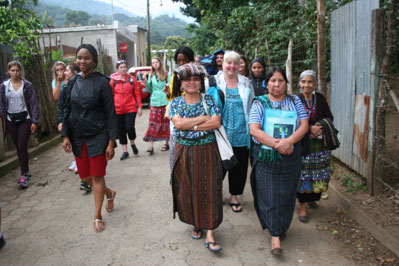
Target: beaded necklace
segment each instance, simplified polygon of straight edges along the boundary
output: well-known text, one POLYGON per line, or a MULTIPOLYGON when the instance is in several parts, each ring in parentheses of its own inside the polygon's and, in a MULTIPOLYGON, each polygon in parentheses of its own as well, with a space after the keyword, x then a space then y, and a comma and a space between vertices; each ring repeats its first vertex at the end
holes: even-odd
POLYGON ((305 108, 308 115, 308 117, 309 119, 316 110, 316 99, 315 95, 312 95, 312 100, 306 100, 305 98, 305 108))

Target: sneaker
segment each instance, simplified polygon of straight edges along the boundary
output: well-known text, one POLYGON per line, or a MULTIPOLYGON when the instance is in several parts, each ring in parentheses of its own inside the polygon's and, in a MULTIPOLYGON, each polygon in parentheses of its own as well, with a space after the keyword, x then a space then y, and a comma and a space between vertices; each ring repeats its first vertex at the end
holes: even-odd
POLYGON ((32 174, 29 172, 25 173, 24 176, 28 179, 26 180, 30 180, 32 178, 32 174))
POLYGON ((131 145, 134 155, 137 155, 139 152, 136 145, 134 144, 132 145, 131 145))
POLYGON ((27 176, 26 178, 23 174, 19 179, 18 181, 18 185, 21 189, 23 188, 27 188, 28 186, 28 181, 27 176))
POLYGON ((128 158, 129 157, 129 153, 127 152, 123 152, 122 157, 121 155, 120 160, 124 160, 128 158))
POLYGON ((91 186, 88 184, 82 181, 81 180, 80 189, 81 190, 85 190, 87 192, 91 192, 92 190, 91 186))
POLYGON ((1 234, 0 241, 0 249, 4 247, 6 243, 6 242, 3 236, 1 234))
POLYGON ((77 166, 76 165, 76 161, 73 161, 72 163, 68 168, 69 171, 74 171, 74 170, 77 166))

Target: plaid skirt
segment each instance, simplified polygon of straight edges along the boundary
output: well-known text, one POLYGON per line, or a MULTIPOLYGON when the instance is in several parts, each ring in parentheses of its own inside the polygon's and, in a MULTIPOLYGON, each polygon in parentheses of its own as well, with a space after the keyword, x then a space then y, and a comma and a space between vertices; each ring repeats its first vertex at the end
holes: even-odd
POLYGON ((301 168, 301 156, 302 150, 300 144, 294 144, 294 153, 288 156, 283 156, 283 158, 274 162, 262 161, 258 160, 258 156, 260 145, 254 145, 254 162, 251 177, 251 185, 254 198, 254 203, 257 214, 263 229, 268 229, 272 236, 280 236, 289 229, 293 217, 296 200, 296 194, 301 168))
POLYGON ((177 211, 179 218, 182 222, 192 225, 198 229, 206 229, 211 230, 217 228, 223 220, 223 202, 222 193, 223 173, 221 161, 216 141, 208 144, 188 146, 177 143, 175 149, 175 159, 172 174, 173 210, 174 218, 177 211))
POLYGON ((160 141, 169 140, 170 136, 170 128, 169 126, 170 122, 168 118, 165 118, 165 110, 166 110, 165 106, 158 107, 152 106, 150 108, 149 126, 144 136, 143 140, 147 142, 152 141, 160 141))

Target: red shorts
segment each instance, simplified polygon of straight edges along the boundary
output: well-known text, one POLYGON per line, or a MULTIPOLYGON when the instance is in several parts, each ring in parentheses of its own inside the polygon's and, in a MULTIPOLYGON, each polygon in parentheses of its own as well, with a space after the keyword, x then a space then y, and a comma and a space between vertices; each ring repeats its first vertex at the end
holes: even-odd
POLYGON ((90 176, 96 176, 101 177, 106 175, 106 170, 107 162, 105 154, 101 154, 97 156, 90 158, 88 156, 88 152, 86 144, 86 142, 83 143, 81 154, 81 158, 75 156, 77 166, 79 175, 81 179, 86 178, 90 176))

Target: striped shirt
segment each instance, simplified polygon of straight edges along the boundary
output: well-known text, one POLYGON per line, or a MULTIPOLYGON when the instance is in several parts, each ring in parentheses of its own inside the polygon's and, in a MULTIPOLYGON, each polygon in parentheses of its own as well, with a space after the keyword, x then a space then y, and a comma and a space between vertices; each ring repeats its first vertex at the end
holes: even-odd
MULTIPOLYGON (((293 101, 287 96, 283 101, 271 102, 272 108, 277 109, 289 111, 296 111, 297 113, 296 129, 298 129, 301 120, 308 119, 307 113, 301 101, 297 95, 293 95, 294 101, 293 101)), ((260 124, 262 129, 263 128, 265 109, 260 101, 255 100, 252 105, 249 117, 249 124, 260 124)), ((252 138, 256 144, 260 144, 253 136, 252 138)))

